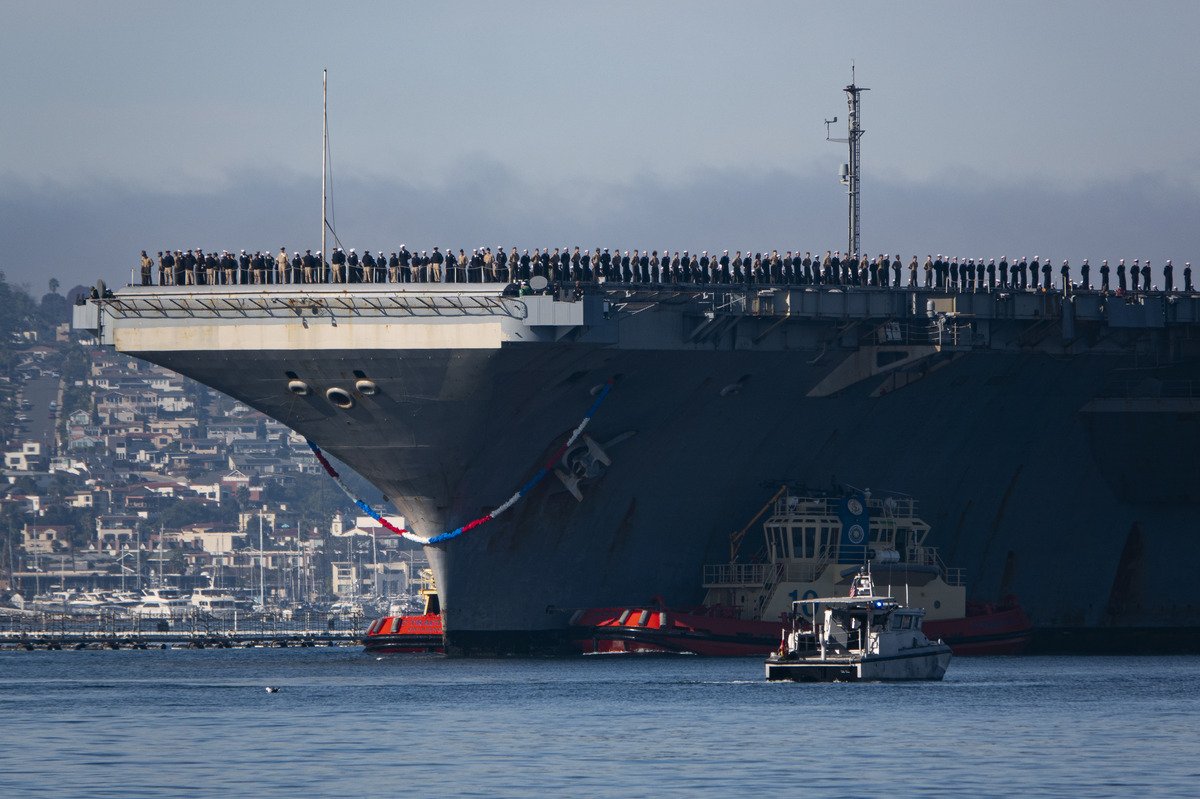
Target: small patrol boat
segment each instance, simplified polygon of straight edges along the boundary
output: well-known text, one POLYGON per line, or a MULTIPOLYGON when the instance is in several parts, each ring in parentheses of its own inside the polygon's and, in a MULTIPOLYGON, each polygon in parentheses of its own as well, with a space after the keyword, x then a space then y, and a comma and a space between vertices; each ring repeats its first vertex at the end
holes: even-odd
POLYGON ((792 629, 784 638, 779 651, 768 658, 765 665, 766 678, 771 681, 791 680, 809 682, 942 680, 952 657, 951 648, 941 640, 931 641, 921 629, 924 610, 903 605, 889 596, 876 596, 869 569, 864 569, 855 576, 849 596, 803 599, 793 602, 792 629))

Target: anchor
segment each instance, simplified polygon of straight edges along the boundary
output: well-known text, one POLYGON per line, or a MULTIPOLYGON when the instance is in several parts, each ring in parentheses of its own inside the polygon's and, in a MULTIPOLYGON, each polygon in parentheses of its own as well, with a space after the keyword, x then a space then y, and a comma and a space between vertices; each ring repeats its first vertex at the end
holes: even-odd
POLYGON ((631 431, 622 434, 606 442, 602 445, 585 433, 581 438, 581 443, 564 453, 559 466, 555 467, 554 472, 564 486, 578 502, 582 502, 583 496, 580 486, 581 481, 598 478, 613 462, 606 450, 614 445, 630 437, 635 434, 631 431))

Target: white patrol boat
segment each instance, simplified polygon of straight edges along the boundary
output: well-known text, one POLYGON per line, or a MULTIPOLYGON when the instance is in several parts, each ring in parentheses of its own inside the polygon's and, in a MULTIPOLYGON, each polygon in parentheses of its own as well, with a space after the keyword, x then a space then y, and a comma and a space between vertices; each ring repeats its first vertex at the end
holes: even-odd
POLYGON ((766 679, 774 681, 788 680, 816 682, 859 681, 942 680, 952 656, 950 647, 941 641, 930 641, 921 629, 924 610, 904 606, 891 597, 875 595, 869 569, 855 576, 849 597, 814 598, 794 601, 792 630, 785 638, 780 652, 769 656, 765 666, 766 679), (806 616, 814 620, 810 630, 806 616))

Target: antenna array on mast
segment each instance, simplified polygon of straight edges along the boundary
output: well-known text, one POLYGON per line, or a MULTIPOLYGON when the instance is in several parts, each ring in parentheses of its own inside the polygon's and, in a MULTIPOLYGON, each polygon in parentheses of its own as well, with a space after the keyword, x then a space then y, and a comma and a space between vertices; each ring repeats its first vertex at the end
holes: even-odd
POLYGON ((832 138, 829 134, 829 126, 837 122, 837 118, 825 121, 827 129, 827 140, 835 142, 848 144, 849 160, 840 170, 841 182, 848 186, 848 229, 847 254, 858 257, 861 253, 860 246, 860 139, 864 131, 861 126, 860 93, 870 90, 855 84, 855 70, 852 64, 852 79, 850 84, 843 89, 847 93, 848 111, 848 137, 844 139, 840 138, 832 138))
POLYGON ((327 195, 326 180, 328 172, 328 129, 327 106, 327 68, 323 73, 323 140, 322 163, 322 205, 320 258, 321 262, 318 266, 319 274, 324 274, 325 261, 327 257, 326 248, 326 234, 327 224, 326 220, 327 202, 327 195))

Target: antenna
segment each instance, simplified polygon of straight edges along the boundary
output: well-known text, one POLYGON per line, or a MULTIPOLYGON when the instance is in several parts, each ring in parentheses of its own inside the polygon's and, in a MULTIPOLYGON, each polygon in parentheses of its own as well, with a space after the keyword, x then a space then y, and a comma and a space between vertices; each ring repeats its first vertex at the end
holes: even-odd
POLYGON ((323 276, 327 256, 326 249, 326 221, 327 199, 326 179, 328 172, 328 132, 327 109, 327 69, 324 69, 322 82, 323 90, 323 142, 322 165, 322 206, 320 264, 318 264, 318 275, 323 276))
POLYGON ((848 98, 848 138, 834 138, 830 136, 830 126, 838 121, 836 116, 831 120, 825 120, 828 141, 848 144, 849 161, 840 168, 840 181, 848 187, 848 232, 847 253, 856 256, 860 253, 860 138, 865 131, 861 128, 861 118, 859 93, 870 90, 855 84, 855 68, 852 63, 852 79, 850 84, 844 88, 848 98))

